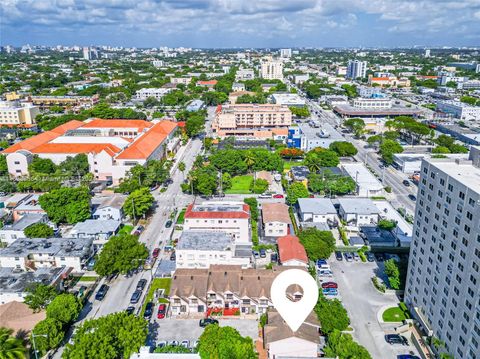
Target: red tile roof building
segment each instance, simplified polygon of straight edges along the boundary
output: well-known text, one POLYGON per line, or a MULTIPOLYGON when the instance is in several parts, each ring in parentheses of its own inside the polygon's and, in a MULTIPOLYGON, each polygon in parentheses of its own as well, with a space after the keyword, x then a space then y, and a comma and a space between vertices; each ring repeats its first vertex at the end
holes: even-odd
POLYGON ((6 149, 3 153, 7 155, 7 163, 10 175, 15 177, 28 175, 28 166, 34 155, 50 159, 57 164, 61 163, 69 156, 74 156, 82 153, 87 155, 91 173, 99 180, 110 180, 114 183, 118 183, 132 167, 138 164, 143 165, 150 159, 162 159, 167 152, 175 150, 179 143, 179 138, 174 136, 177 128, 177 123, 168 120, 156 121, 113 119, 92 119, 84 122, 73 120, 55 128, 20 142, 6 149))
POLYGON ((277 243, 279 251, 279 258, 282 265, 287 266, 303 266, 308 267, 308 258, 305 249, 301 243, 300 244, 299 238, 293 235, 289 235, 278 238, 277 243))

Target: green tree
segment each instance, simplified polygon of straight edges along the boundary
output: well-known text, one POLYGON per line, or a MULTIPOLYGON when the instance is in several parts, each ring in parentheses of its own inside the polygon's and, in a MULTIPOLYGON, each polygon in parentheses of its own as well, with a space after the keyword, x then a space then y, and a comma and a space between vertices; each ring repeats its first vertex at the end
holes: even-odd
POLYGON ((391 288, 396 290, 400 289, 400 283, 401 285, 400 276, 400 270, 395 260, 394 259, 390 259, 384 262, 385 266, 385 274, 387 275, 390 285, 391 288))
POLYGON ((289 108, 293 115, 296 115, 294 116, 305 118, 310 116, 310 112, 307 106, 302 106, 304 107, 289 107, 289 108))
POLYGON ((339 163, 339 159, 336 152, 330 150, 326 150, 321 148, 317 148, 307 153, 304 163, 308 167, 310 171, 315 173, 320 171, 322 167, 336 167, 339 163))
POLYGON ((358 137, 364 133, 365 126, 365 122, 362 119, 358 118, 350 118, 352 119, 348 119, 343 122, 343 126, 344 126, 352 132, 354 133, 354 135, 358 137))
POLYGON ((291 205, 292 205, 296 204, 299 198, 308 198, 309 194, 308 190, 303 183, 299 182, 295 182, 290 185, 287 190, 287 202, 291 205))
POLYGON ((41 353, 42 357, 48 350, 52 349, 57 348, 63 340, 65 333, 63 330, 63 326, 61 322, 53 318, 48 318, 47 318, 37 323, 31 332, 36 336, 34 338, 37 350, 41 353))
POLYGON ((308 228, 303 230, 299 234, 299 238, 301 243, 304 247, 310 260, 316 261, 318 259, 328 259, 333 252, 335 248, 335 239, 330 231, 322 231, 315 228, 308 228))
MULTIPOLYGON (((9 180, 0 180, 0 192, 9 193, 11 193, 15 192, 17 188, 14 182, 9 180)), ((0 156, 1 159, 4 156, 0 156)), ((1 177, 1 173, 0 175, 1 177)))
POLYGON ((24 229, 24 235, 28 238, 48 238, 53 236, 54 232, 52 228, 46 224, 44 223, 36 223, 29 226, 24 229))
POLYGON ((53 162, 52 160, 48 159, 41 158, 36 155, 35 155, 32 160, 28 167, 29 171, 31 172, 43 174, 52 174, 56 171, 57 167, 53 162))
POLYGON ((378 228, 389 231, 393 230, 397 225, 396 221, 392 220, 384 219, 380 219, 377 224, 378 228))
POLYGON ((47 313, 47 318, 51 318, 55 319, 59 321, 64 325, 68 324, 76 320, 81 312, 82 306, 81 302, 75 295, 71 294, 60 294, 53 299, 48 305, 46 309, 47 313))
POLYGON ((205 103, 208 106, 215 106, 223 103, 227 101, 228 99, 228 95, 223 92, 213 91, 209 91, 205 93, 204 93, 201 98, 205 103))
POLYGON ((0 359, 22 359, 26 358, 26 349, 21 339, 12 336, 13 330, 5 327, 0 327, 0 359))
POLYGON ((90 217, 90 201, 91 195, 86 187, 71 188, 63 187, 62 188, 56 189, 44 194, 39 197, 39 202, 43 210, 45 210, 50 220, 56 223, 65 223, 74 224, 85 220, 90 217))
POLYGON ((126 234, 112 236, 104 246, 98 257, 94 267, 95 271, 101 276, 105 276, 117 273, 125 274, 134 269, 138 268, 148 256, 148 250, 144 244, 139 242, 137 236, 126 234))
POLYGON ((69 156, 59 166, 59 170, 71 176, 83 176, 89 173, 89 166, 88 159, 86 154, 79 154, 73 157, 69 156))
POLYGON ((334 330, 328 337, 327 344, 324 349, 324 354, 328 357, 343 359, 371 359, 371 356, 365 348, 354 341, 352 335, 344 333, 338 330, 334 330))
POLYGON ((237 330, 231 327, 221 327, 217 325, 208 325, 205 329, 199 339, 199 353, 202 359, 218 359, 222 358, 237 359, 255 359, 257 356, 254 351, 254 347, 252 339, 249 337, 242 337, 237 330))
POLYGON ((350 318, 349 320, 348 314, 345 308, 343 307, 342 302, 337 299, 330 300, 326 298, 320 290, 318 301, 314 309, 315 312, 321 325, 322 331, 327 334, 331 333, 335 330, 343 331, 347 329, 350 323, 350 318))
POLYGON ((62 357, 65 359, 95 359, 99 358, 106 359, 129 358, 134 353, 138 352, 140 348, 145 342, 147 338, 147 330, 148 324, 145 319, 130 315, 125 312, 117 312, 100 318, 86 321, 78 328, 73 338, 73 344, 67 344, 62 357))
POLYGON ((154 201, 154 197, 150 192, 148 188, 143 187, 134 191, 129 195, 125 201, 123 208, 124 212, 131 218, 137 218, 144 215, 149 211, 152 206, 154 201))
POLYGON ((383 160, 387 165, 391 165, 393 162, 393 155, 397 153, 402 153, 404 149, 403 148, 398 142, 391 140, 384 140, 381 144, 379 149, 379 153, 381 154, 383 160))
POLYGON ((267 181, 263 179, 258 179, 254 181, 253 181, 251 185, 251 189, 253 193, 257 194, 261 194, 265 192, 268 189, 269 185, 268 181, 267 181))
POLYGON ((480 99, 478 99, 474 97, 470 96, 461 96, 460 99, 460 101, 467 104, 472 106, 476 106, 476 105, 480 104, 480 99))
POLYGON ((330 144, 329 147, 330 150, 336 152, 337 155, 341 157, 351 157, 357 154, 359 152, 356 148, 352 143, 344 141, 335 141, 330 144))
POLYGON ((6 159, 6 156, 0 154, 0 176, 4 176, 8 174, 8 167, 6 159))
POLYGON ((35 311, 38 311, 46 308, 49 303, 58 295, 57 290, 52 286, 36 283, 27 288, 27 294, 24 299, 24 303, 28 305, 32 309, 35 311))
POLYGON ((194 116, 187 119, 185 127, 185 130, 188 137, 194 137, 198 135, 202 132, 204 131, 204 126, 205 122, 204 118, 198 116, 194 116))
POLYGON ((356 183, 351 177, 347 176, 341 176, 333 174, 331 171, 327 170, 320 174, 311 173, 308 177, 308 186, 311 191, 315 193, 319 193, 329 195, 344 195, 353 192, 356 188, 356 183))

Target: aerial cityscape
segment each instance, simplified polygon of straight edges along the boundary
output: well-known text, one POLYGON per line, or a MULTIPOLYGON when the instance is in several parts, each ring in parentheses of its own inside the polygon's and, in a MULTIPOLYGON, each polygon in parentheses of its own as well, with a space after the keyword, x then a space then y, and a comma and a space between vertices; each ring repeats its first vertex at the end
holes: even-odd
POLYGON ((447 1, 275 1, 163 0, 159 1, 7 0, 0 7, 0 359, 44 358, 67 359, 313 359, 480 359, 480 4, 477 0, 447 1))

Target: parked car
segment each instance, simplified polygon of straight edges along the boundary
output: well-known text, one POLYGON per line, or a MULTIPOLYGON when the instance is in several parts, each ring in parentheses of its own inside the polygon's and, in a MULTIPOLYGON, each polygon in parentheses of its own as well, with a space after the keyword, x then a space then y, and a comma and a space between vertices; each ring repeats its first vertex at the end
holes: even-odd
POLYGON ((326 260, 320 259, 316 261, 316 265, 318 269, 328 269, 329 271, 330 267, 327 262, 326 260))
POLYGON ((137 304, 139 302, 142 292, 138 290, 136 290, 132 295, 130 301, 131 304, 137 304))
POLYGON ((402 181, 403 185, 404 185, 408 187, 410 186, 410 182, 408 180, 404 180, 402 181))
POLYGON ((175 261, 176 260, 176 256, 175 251, 171 253, 170 258, 171 261, 175 261))
POLYGON ((272 252, 271 255, 271 262, 276 263, 278 262, 278 254, 276 252, 272 252))
POLYGON ((336 251, 335 254, 335 258, 336 256, 337 261, 342 261, 343 259, 342 253, 340 251, 336 251))
POLYGON ((356 261, 358 261, 360 258, 357 252, 353 252, 352 255, 353 253, 353 259, 356 261))
POLYGON ((373 262, 375 261, 375 257, 372 252, 366 252, 365 254, 368 262, 373 262))
POLYGON ((265 249, 260 249, 260 258, 266 258, 266 253, 265 249))
POLYGON ((377 260, 377 261, 382 262, 385 260, 385 257, 383 253, 376 253, 375 256, 377 260))
POLYGON ((260 257, 260 253, 257 251, 252 251, 252 253, 254 257, 255 258, 259 258, 260 257))
POLYGON ((166 304, 160 304, 158 308, 157 318, 160 319, 161 319, 165 318, 166 314, 166 308, 167 310, 166 304))
POLYGON ((409 194, 408 197, 410 200, 415 201, 416 201, 416 196, 412 194, 409 194))
POLYGON ((318 271, 318 275, 321 276, 325 276, 329 277, 333 276, 333 272, 329 269, 322 269, 318 271))
POLYGON ((144 230, 144 226, 140 225, 139 225, 134 229, 132 234, 135 235, 139 236, 143 231, 144 230))
POLYGON ((322 288, 336 288, 334 289, 338 288, 338 284, 334 282, 325 282, 321 284, 322 288))
POLYGON ((160 249, 158 248, 154 248, 153 252, 152 253, 152 257, 154 258, 158 258, 160 251, 160 249))
POLYGON ((337 289, 331 288, 327 288, 329 289, 324 289, 322 290, 323 294, 329 296, 333 296, 338 295, 338 293, 337 289))
POLYGON ((387 334, 389 335, 385 335, 385 339, 388 343, 392 345, 395 344, 408 345, 408 341, 405 337, 398 334, 387 334))
POLYGON ((180 347, 181 346, 187 349, 189 348, 190 344, 189 340, 184 340, 180 343, 180 347))
POLYGON ((263 193, 265 194, 260 194, 258 198, 263 199, 268 199, 272 198, 272 195, 270 194, 263 193))
POLYGON ((173 223, 172 220, 168 220, 165 225, 166 228, 170 228, 171 227, 173 223))
POLYGON ((160 341, 162 342, 157 343, 156 347, 158 348, 162 348, 167 346, 167 341, 160 341))
POLYGON ((100 301, 103 300, 109 288, 110 287, 105 284, 103 284, 99 289, 96 294, 95 299, 100 301))
POLYGON ((173 341, 168 341, 167 344, 169 346, 178 346, 179 344, 179 342, 175 340, 171 340, 173 341))
POLYGON ((353 261, 353 257, 352 253, 348 252, 344 252, 344 256, 346 261, 348 262, 353 261))
POLYGON ((206 327, 208 325, 213 324, 217 324, 219 323, 218 320, 210 318, 204 318, 199 321, 199 326, 202 327, 206 327))
POLYGON ((407 354, 402 354, 404 355, 399 355, 398 354, 397 359, 419 359, 421 358, 415 355, 407 354))
POLYGON ((146 305, 143 317, 148 320, 150 319, 153 313, 153 310, 154 306, 152 302, 148 302, 146 305))
POLYGON ((284 195, 280 194, 275 194, 273 197, 273 198, 278 199, 283 199, 284 197, 284 195))
POLYGON ((143 290, 145 287, 147 283, 147 280, 145 279, 140 279, 137 284, 136 289, 138 291, 143 291, 143 290))
POLYGON ((134 313, 135 309, 135 307, 133 306, 129 306, 128 308, 127 306, 126 313, 130 315, 134 313))

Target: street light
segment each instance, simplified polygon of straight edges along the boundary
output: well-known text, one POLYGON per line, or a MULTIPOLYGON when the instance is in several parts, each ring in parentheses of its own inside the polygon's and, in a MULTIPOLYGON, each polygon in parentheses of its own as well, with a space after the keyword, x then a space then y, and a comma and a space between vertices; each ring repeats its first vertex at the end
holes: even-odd
POLYGON ((35 358, 38 359, 37 349, 36 348, 35 337, 43 337, 48 338, 48 335, 46 334, 39 334, 37 335, 32 332, 32 342, 34 350, 35 358))

